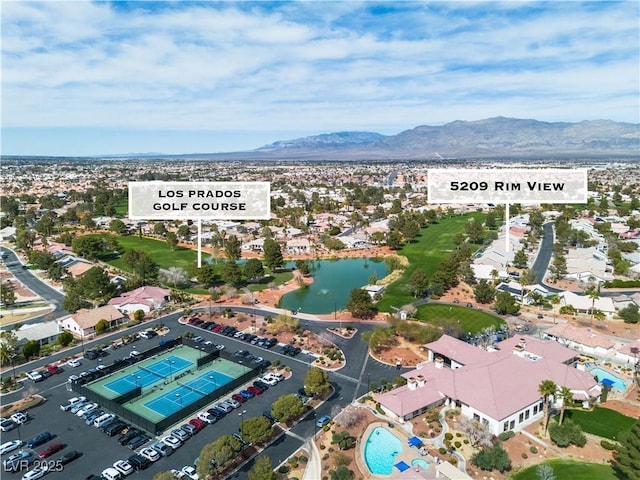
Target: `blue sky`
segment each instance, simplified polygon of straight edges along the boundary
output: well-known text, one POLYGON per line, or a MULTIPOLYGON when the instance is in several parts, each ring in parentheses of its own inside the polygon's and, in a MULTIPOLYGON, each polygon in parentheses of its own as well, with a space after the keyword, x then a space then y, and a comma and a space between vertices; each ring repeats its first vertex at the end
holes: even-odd
POLYGON ((499 115, 548 121, 576 121, 598 119, 639 122, 639 3, 602 1, 504 2, 356 2, 348 1, 306 2, 48 2, 2 1, 1 7, 2 67, 2 153, 9 155, 92 155, 140 152, 182 153, 250 150, 275 141, 330 132, 352 130, 395 134, 419 125, 439 125, 456 120, 475 120, 499 115))

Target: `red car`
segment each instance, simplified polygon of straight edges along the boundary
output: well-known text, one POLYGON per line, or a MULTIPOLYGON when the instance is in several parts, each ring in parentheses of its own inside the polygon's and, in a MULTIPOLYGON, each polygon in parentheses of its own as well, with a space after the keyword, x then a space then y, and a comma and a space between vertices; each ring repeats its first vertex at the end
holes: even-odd
POLYGON ((49 446, 46 450, 42 451, 38 454, 41 459, 47 458, 64 448, 65 445, 60 443, 56 443, 49 446))
POLYGON ((264 391, 264 390, 258 387, 254 386, 249 386, 247 389, 247 390, 255 395, 261 395, 264 391))
POLYGON ((200 430, 204 429, 206 427, 206 423, 203 421, 197 418, 192 418, 194 419, 189 420, 189 424, 200 430))
POLYGON ((220 325, 220 324, 215 327, 214 326, 213 332, 216 332, 217 333, 224 328, 224 325, 220 325))
POLYGON ((236 393, 231 396, 232 399, 237 401, 238 402, 243 403, 247 401, 247 400, 248 399, 241 395, 236 393))
POLYGON ((52 374, 57 374, 62 373, 63 370, 58 366, 56 365, 50 365, 48 366, 47 367, 47 371, 52 374))

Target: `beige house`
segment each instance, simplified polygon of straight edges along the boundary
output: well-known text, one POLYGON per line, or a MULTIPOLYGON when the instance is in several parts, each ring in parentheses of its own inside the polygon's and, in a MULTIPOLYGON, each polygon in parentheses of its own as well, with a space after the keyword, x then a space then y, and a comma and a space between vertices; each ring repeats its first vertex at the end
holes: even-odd
POLYGON ((60 318, 57 321, 62 329, 70 332, 75 336, 83 339, 95 336, 95 326, 101 320, 105 320, 109 322, 111 328, 121 324, 129 320, 127 316, 122 313, 113 305, 108 305, 89 310, 84 309, 72 314, 60 318))

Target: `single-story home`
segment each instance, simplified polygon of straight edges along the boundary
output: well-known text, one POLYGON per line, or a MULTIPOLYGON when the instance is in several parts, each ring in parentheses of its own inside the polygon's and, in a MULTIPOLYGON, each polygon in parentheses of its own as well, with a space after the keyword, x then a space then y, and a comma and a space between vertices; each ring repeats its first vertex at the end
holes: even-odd
POLYGON ((84 309, 68 315, 61 317, 57 321, 61 328, 70 332, 80 338, 89 338, 95 335, 95 326, 101 320, 105 320, 109 322, 111 328, 126 322, 130 319, 118 310, 115 306, 111 305, 104 306, 89 310, 84 309))
POLYGON ((142 310, 147 314, 153 310, 157 310, 161 308, 170 301, 170 290, 164 288, 153 286, 143 286, 133 290, 122 294, 109 300, 108 305, 114 305, 121 313, 131 314, 138 310, 142 310))
POLYGON ((554 342, 527 336, 518 336, 507 339, 486 350, 471 345, 444 334, 440 339, 424 346, 428 351, 430 361, 415 370, 402 374, 408 384, 375 396, 385 413, 403 422, 423 413, 432 408, 444 405, 460 409, 462 415, 487 425, 490 432, 496 435, 509 430, 519 430, 539 420, 543 414, 543 400, 538 390, 540 384, 546 380, 553 380, 559 388, 567 387, 574 393, 574 400, 582 401, 585 406, 597 402, 601 393, 601 388, 590 374, 574 367, 575 352, 554 342))
POLYGON ((613 301, 610 297, 602 297, 593 299, 586 295, 579 295, 570 291, 564 291, 558 294, 558 298, 560 299, 560 305, 570 305, 574 307, 578 313, 586 314, 590 314, 592 309, 602 311, 608 319, 612 319, 616 311, 613 301))
POLYGON ((596 332, 589 328, 576 327, 567 323, 568 324, 557 324, 543 332, 544 337, 555 341, 569 348, 588 354, 593 354, 607 356, 611 356, 614 352, 615 344, 607 337, 596 332))
POLYGON ((640 338, 632 342, 623 346, 617 350, 615 356, 620 360, 627 363, 627 364, 634 365, 640 362, 640 338))
POLYGON ((14 332, 18 340, 17 345, 18 348, 30 341, 37 341, 41 346, 52 343, 56 343, 59 334, 63 331, 55 320, 45 322, 30 324, 24 324, 14 332))

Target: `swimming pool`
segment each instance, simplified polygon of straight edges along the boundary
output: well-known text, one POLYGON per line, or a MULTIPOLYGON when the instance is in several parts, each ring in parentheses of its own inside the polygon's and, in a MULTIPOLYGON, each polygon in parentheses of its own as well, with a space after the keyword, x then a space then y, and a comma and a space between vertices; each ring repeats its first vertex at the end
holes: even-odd
POLYGON ((417 466, 423 469, 423 470, 427 470, 428 468, 428 462, 424 461, 426 460, 418 459, 414 459, 411 461, 411 465, 413 466, 417 466))
POLYGON ((371 432, 366 442, 364 449, 364 454, 366 465, 372 474, 389 475, 392 473, 397 455, 401 453, 403 449, 402 442, 392 433, 384 427, 376 427, 371 432))
POLYGON ((613 374, 599 368, 594 368, 589 371, 592 375, 597 376, 599 382, 605 379, 609 380, 613 383, 612 387, 618 390, 622 391, 626 390, 626 383, 621 379, 613 374))

